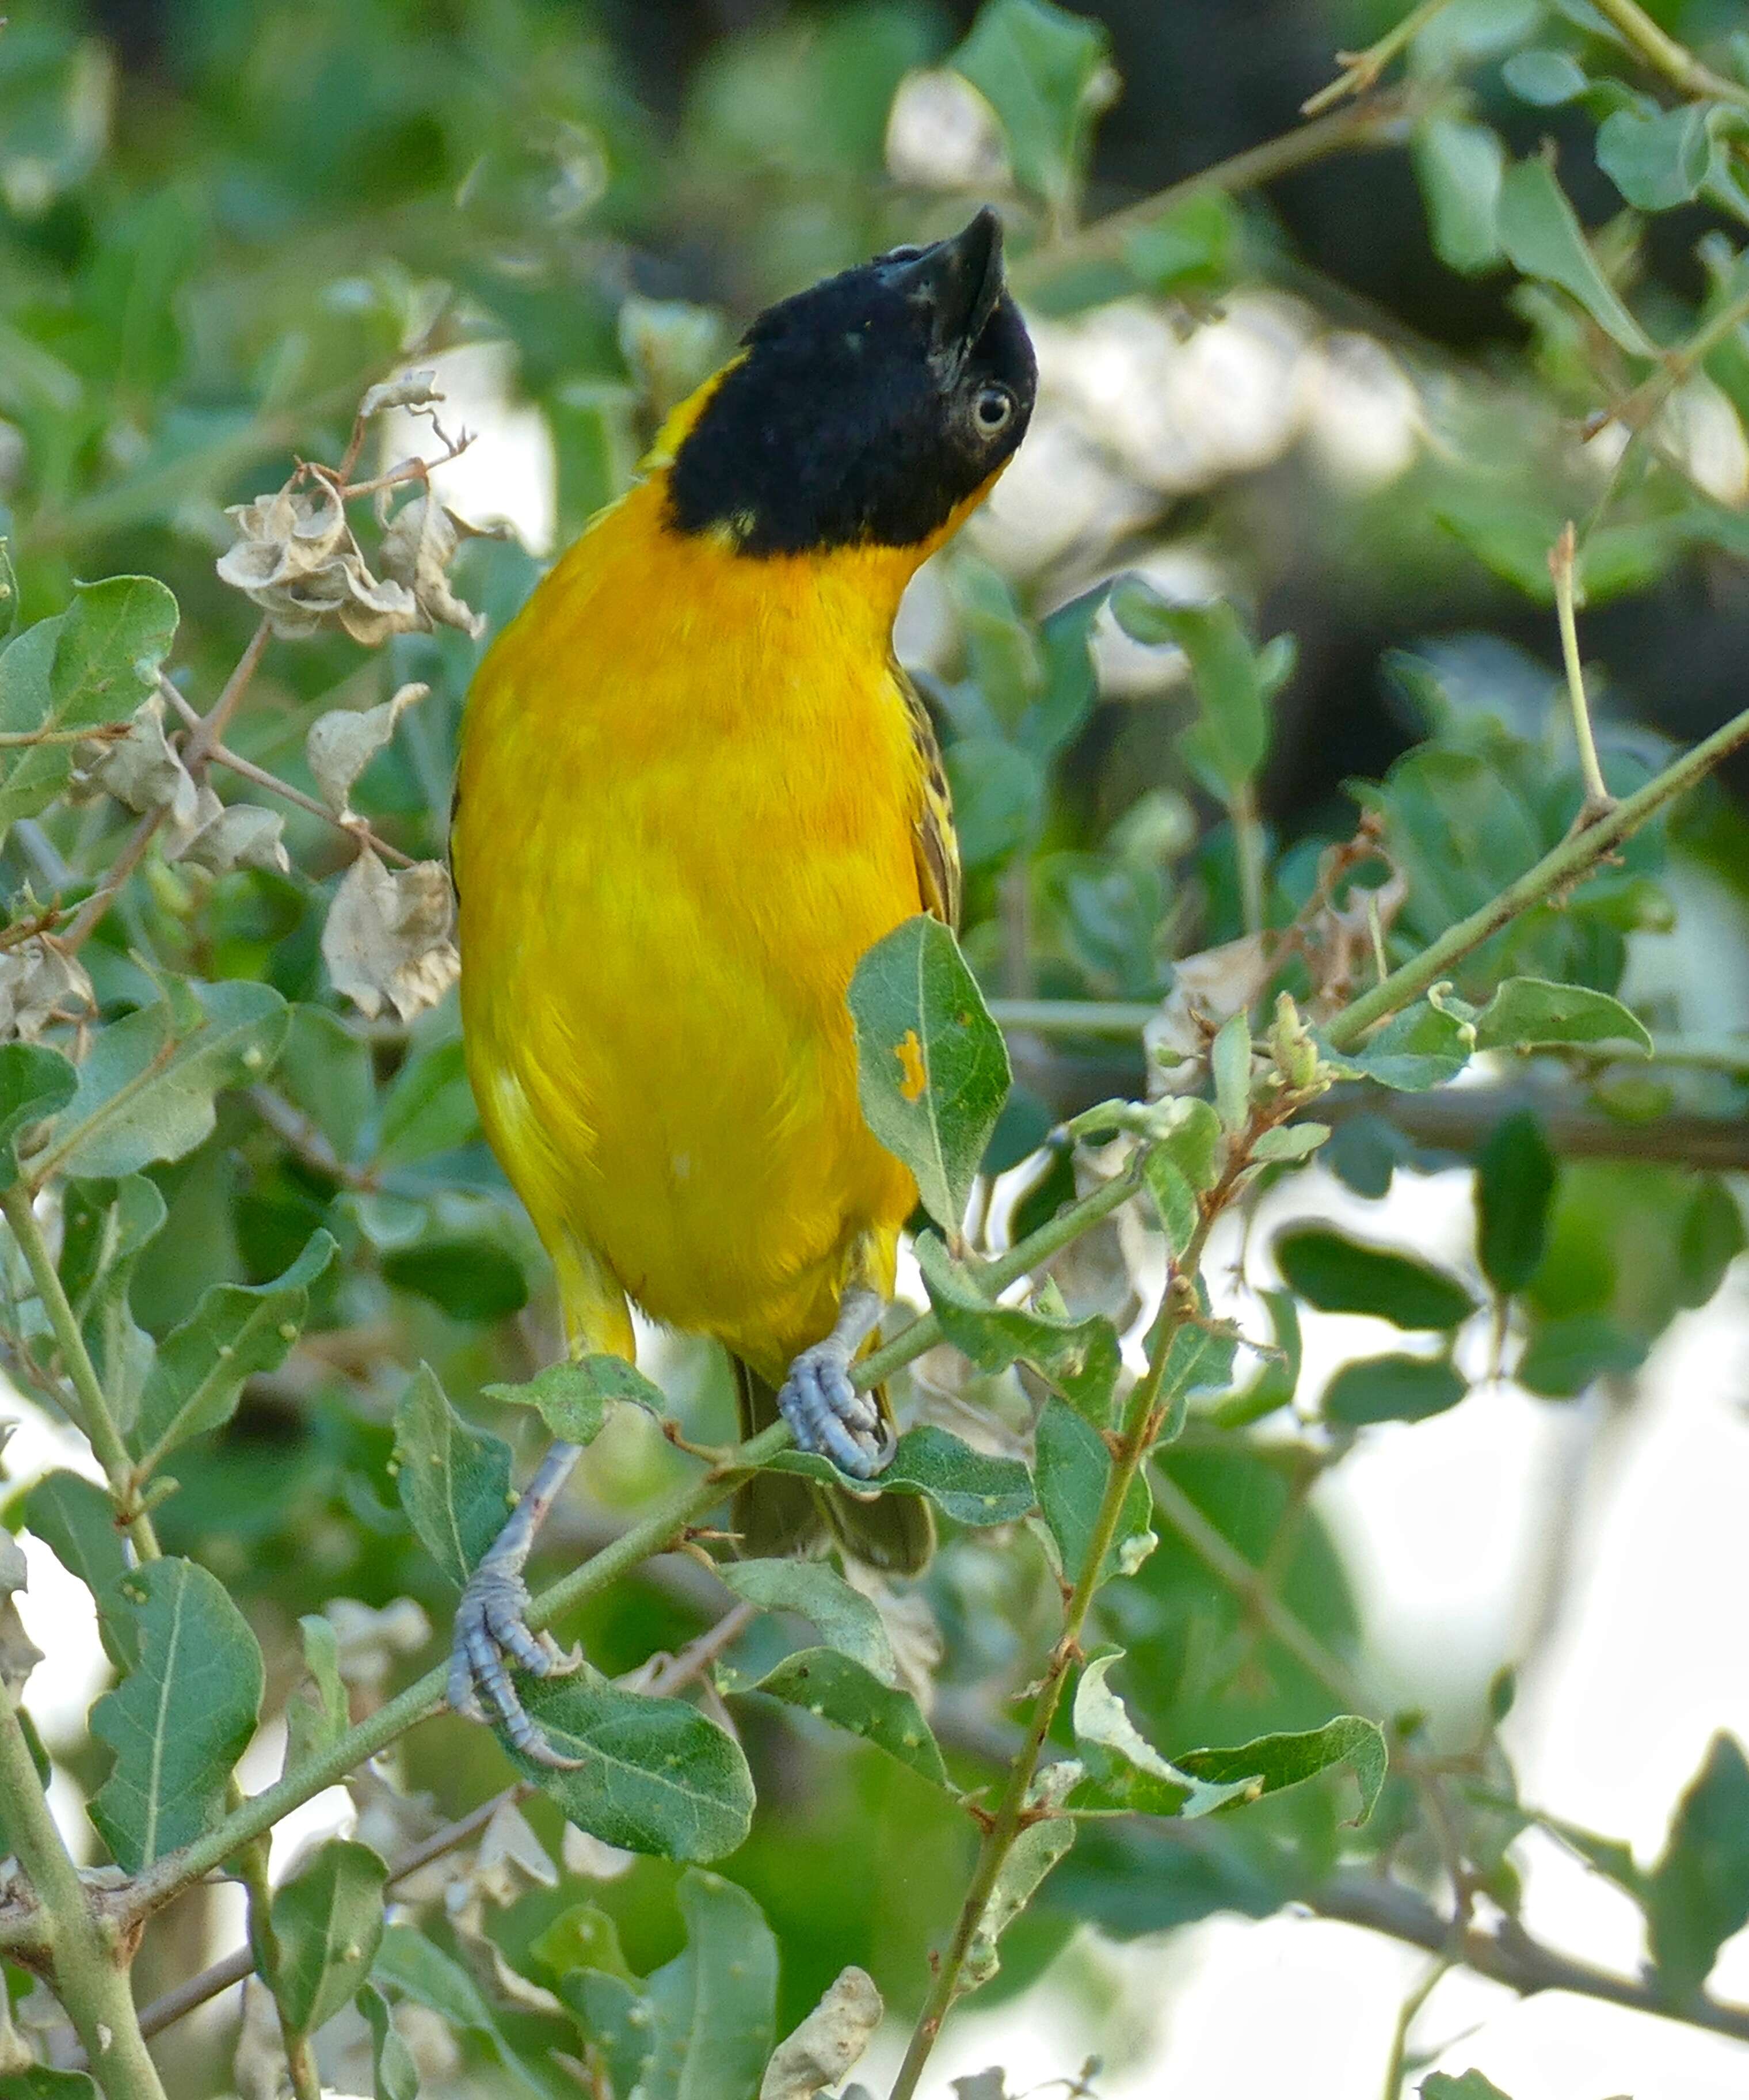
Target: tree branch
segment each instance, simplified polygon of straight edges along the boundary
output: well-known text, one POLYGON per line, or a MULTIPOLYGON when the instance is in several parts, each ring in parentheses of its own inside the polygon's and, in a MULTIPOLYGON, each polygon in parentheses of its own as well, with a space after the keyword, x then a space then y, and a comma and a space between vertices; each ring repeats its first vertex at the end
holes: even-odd
POLYGON ((1413 117, 1412 98, 1395 92, 1377 96, 1304 124, 1231 157, 1020 258, 1011 267, 1010 278, 1023 297, 1064 269, 1119 254, 1126 239, 1197 197, 1214 193, 1238 195, 1345 150, 1383 148, 1403 142, 1413 117))
POLYGON ((1339 1052, 1357 1049, 1372 1029, 1440 982, 1457 964, 1511 920, 1573 886, 1671 801, 1690 788, 1749 739, 1749 711, 1745 709, 1596 822, 1565 840, 1495 898, 1439 936, 1428 947, 1338 1014, 1324 1031, 1331 1047, 1339 1052))
MULTIPOLYGON (((138 1923, 190 1883, 222 1864, 242 1845, 262 1834, 291 1811, 366 1761, 443 1705, 448 1665, 441 1663, 343 1735, 336 1744, 233 1811, 195 1843, 156 1862, 117 1896, 117 1912, 130 1923, 138 1923)), ((672 1547, 688 1529, 718 1505, 734 1485, 793 1443, 791 1431, 781 1421, 731 1451, 705 1476, 666 1496, 650 1513, 534 1599, 526 1617, 536 1631, 645 1560, 672 1547)), ((1098 1188, 984 1269, 982 1280, 993 1295, 1026 1273, 1116 1210, 1134 1193, 1136 1184, 1126 1175, 1098 1188)), ((855 1365, 852 1382, 866 1392, 933 1346, 942 1336, 939 1319, 932 1312, 912 1321, 899 1336, 855 1365)))
MULTIPOLYGON (((624 1674, 618 1682, 650 1696, 669 1696, 703 1673, 756 1614, 753 1606, 737 1602, 680 1651, 624 1674)), ((518 1780, 461 1817, 451 1821, 398 1855, 388 1868, 385 1886, 391 1889, 484 1830, 501 1807, 520 1802, 535 1790, 531 1782, 518 1780)), ((255 1968, 253 1951, 246 1945, 150 2003, 140 2011, 139 2023, 144 2036, 153 2036, 247 1978, 255 1968)))
POLYGON ((35 1214, 29 1189, 20 1180, 0 1195, 0 1207, 29 1267, 78 1403, 78 1425, 105 1471, 118 1523, 132 1540, 141 1559, 156 1559, 160 1551, 151 1518, 140 1504, 134 1479, 134 1462, 120 1432, 35 1214))
POLYGON ((100 1922, 50 1811, 11 1687, 0 1677, 0 1793, 7 1805, 7 1833, 37 1898, 38 1939, 46 1943, 58 1996, 73 2022, 108 2100, 165 2100, 139 2024, 121 1955, 122 1941, 100 1922))

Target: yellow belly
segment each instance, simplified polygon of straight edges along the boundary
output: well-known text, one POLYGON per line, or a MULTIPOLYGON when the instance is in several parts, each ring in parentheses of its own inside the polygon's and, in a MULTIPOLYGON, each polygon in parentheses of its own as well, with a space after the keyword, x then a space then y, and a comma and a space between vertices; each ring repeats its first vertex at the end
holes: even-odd
POLYGON ((918 784, 902 701, 887 668, 892 604, 902 582, 874 557, 847 554, 830 564, 750 561, 713 542, 676 540, 659 526, 659 483, 650 483, 600 522, 554 571, 483 666, 469 704, 456 830, 464 1015, 470 1074, 494 1146, 566 1277, 583 1250, 656 1319, 720 1338, 769 1376, 830 1326, 848 1260, 867 1237, 884 1268, 915 1186, 862 1124, 845 990, 860 955, 920 904, 912 840, 918 784))

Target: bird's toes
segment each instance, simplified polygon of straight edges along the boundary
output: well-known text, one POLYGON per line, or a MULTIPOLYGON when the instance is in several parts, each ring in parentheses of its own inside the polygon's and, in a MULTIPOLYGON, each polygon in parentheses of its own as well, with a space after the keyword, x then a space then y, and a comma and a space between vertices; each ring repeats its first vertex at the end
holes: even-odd
POLYGON ((850 1382, 848 1357, 843 1349, 827 1343, 804 1352, 795 1360, 778 1398, 778 1407, 801 1449, 822 1454, 853 1478, 870 1478, 880 1468, 883 1449, 879 1410, 870 1396, 859 1393, 850 1382))

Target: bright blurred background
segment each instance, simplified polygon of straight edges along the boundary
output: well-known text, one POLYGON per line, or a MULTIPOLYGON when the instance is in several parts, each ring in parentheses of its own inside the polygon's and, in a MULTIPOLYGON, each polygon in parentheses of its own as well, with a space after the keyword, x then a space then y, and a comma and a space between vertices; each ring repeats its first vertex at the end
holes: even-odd
MULTIPOLYGON (((1323 845, 1352 831, 1344 783, 1380 779, 1412 745, 1487 751, 1511 808, 1483 801, 1422 840, 1423 868, 1486 867, 1541 775, 1566 777, 1558 655, 1545 549, 1566 516, 1596 514, 1585 656, 1611 764, 1653 763, 1749 700, 1749 351, 1738 332, 1663 404, 1653 443, 1631 448, 1619 422, 1586 442, 1610 351, 1572 303, 1508 267, 1452 169, 1557 148, 1561 176, 1613 279, 1668 339, 1707 311, 1727 268, 1725 205, 1707 195, 1635 224, 1594 154, 1596 108, 1515 60, 1625 67, 1584 0, 1457 0, 1410 53, 1408 98, 1319 121, 1352 127, 1303 164, 1184 192, 1129 246, 1082 229, 1262 143, 1405 10, 1400 0, 1138 0, 1079 9, 1108 42, 1090 78, 1090 174, 1078 196, 1026 179, 989 104, 945 63, 977 11, 934 0, 123 0, 14 9, 0 38, 0 526, 11 512, 26 599, 46 611, 72 577, 128 567, 165 576, 184 611, 180 651, 199 677, 222 671, 248 630, 212 572, 227 504, 275 483, 289 452, 349 421, 360 386, 386 361, 429 364, 475 438, 438 478, 465 518, 508 522, 466 553, 474 596, 496 618, 623 480, 654 417, 718 361, 770 298, 900 240, 949 230, 971 198, 1007 201, 1016 278, 1041 355, 1039 412, 1018 463, 958 546, 930 567, 906 601, 899 651, 937 705, 971 876, 967 952, 1007 999, 1157 1000, 1173 961, 1243 929, 1236 831, 1178 751, 1187 668, 1179 652, 1095 630, 1099 688, 1086 717, 1046 764, 988 717, 1042 617, 1120 571, 1139 571, 1167 601, 1228 596, 1298 651, 1256 788, 1275 863, 1271 910, 1302 901, 1323 845)), ((1535 1392, 1503 1374, 1490 1320, 1459 1336, 1460 1405, 1331 1436, 1319 1401, 1338 1367, 1390 1345, 1383 1322, 1310 1312, 1296 1407, 1257 1429, 1242 1455, 1191 1449, 1186 1485, 1239 1537, 1266 1505, 1283 1521, 1282 1594, 1320 1640, 1350 1655, 1371 1706, 1425 1716, 1420 1740, 1478 1756, 1509 1667, 1516 1694, 1491 1755, 1545 1818, 1623 1839, 1645 1866, 1720 1731, 1749 1739, 1749 1264, 1686 1251, 1693 1179, 1645 1135, 1673 1112, 1706 1126, 1704 1162, 1739 1182, 1748 1163, 1749 860, 1739 772, 1632 863, 1612 909, 1536 937, 1690 1043, 1725 1045, 1695 1073, 1482 1074, 1512 1105, 1570 1118, 1553 1239, 1565 1266, 1531 1310, 1611 1323, 1607 1345, 1535 1392)), ((1404 1998, 1430 1957, 1270 1895, 1245 1904, 1249 1853, 1198 1876, 1178 1859, 1084 1846, 1047 1886, 999 1982, 949 2032, 940 2079, 1005 2066, 1012 2091, 1070 2076, 1096 2054, 1106 2099, 1333 2100, 1380 2092, 1404 1998)), ((382 1414, 333 1383, 423 1353, 485 1377, 506 1345, 406 1265, 364 1311, 393 1332, 260 1383, 217 1451, 183 1464, 166 1511, 190 1550, 236 1584, 264 1638, 338 1590, 390 1614, 411 1594, 438 1621, 442 1590, 412 1569, 374 1484, 386 1458, 382 1414)), ((786 1979, 791 2018, 843 1957, 904 1959, 951 1912, 958 1855, 899 1780, 861 1762, 774 1811, 746 1871, 811 1968, 786 1979)), ((1749 2045, 1569 1992, 1524 1998, 1457 1969, 1434 1984, 1412 2026, 1409 2062, 1478 2067, 1516 2100, 1721 2100, 1749 2089, 1749 2045)), ((1412 1250, 1474 1277, 1474 1128, 1349 1117, 1329 1166, 1280 1184, 1218 1244, 1228 1308, 1249 1325, 1284 1224, 1311 1216, 1412 1250)), ((1169 1749, 1236 1714, 1298 1726, 1318 1693, 1183 1550, 1163 1546, 1130 1604, 1131 1698, 1169 1749)), ((1039 1586, 985 1549, 950 1551, 927 1594, 950 1660, 943 1701, 975 1733, 1001 1713, 1002 1670, 1036 1640, 1039 1586)), ((1648 1959, 1644 1921, 1544 1827, 1510 1838, 1529 1930, 1549 1947, 1634 1977, 1648 1959)), ((440 845, 449 739, 473 657, 456 635, 392 647, 434 697, 372 774, 373 813, 428 851, 440 845)), ((1141 1071, 1133 1030, 1016 1039, 1022 1092, 998 1197, 1039 1202, 1035 1148, 1055 1118, 1141 1071)), ((51 1746, 73 1743, 106 1668, 86 1593, 34 1538, 24 1616, 44 1660, 31 1704, 51 1746)), ((183 1234, 225 1235, 240 1273, 263 1274, 309 1190, 233 1167, 216 1196, 198 1174, 165 1177, 183 1234)), ((287 662, 249 748, 291 773, 307 712, 374 695, 382 673, 332 638, 287 662)), ((631 1432, 592 1452, 571 1542, 648 1491, 667 1455, 631 1432)), ((1061 1279, 1136 1329, 1158 1243, 1112 1233, 1061 1279)), ((630 1947, 651 1961, 672 1952, 667 1870, 596 1861, 630 1947)), ((310 953, 295 898, 240 891, 220 911, 214 951, 310 953)), ((688 1604, 655 1589, 586 1630, 604 1666, 632 1661, 680 1627, 688 1604)), ((1017 1388, 993 1394, 932 1360, 917 1404, 964 1432, 971 1402, 993 1402, 999 1442, 1025 1414, 1017 1388)), ((1690 45, 1730 53, 1749 40, 1736 0, 1670 0, 1651 11, 1690 45)), ((41 1409, 7 1399, 24 1426, 5 1454, 18 1485, 55 1465, 90 1466, 41 1409)), ((683 1344, 651 1336, 650 1360, 707 1420, 723 1403, 718 1370, 683 1344)), ((361 1684, 426 1652, 417 1612, 359 1634, 361 1684)), ((187 2090, 223 2090, 227 2002, 189 2024, 187 2090)), ((408 1752, 415 1786, 465 1786, 490 1752, 408 1752)), ((1302 1863, 1333 1843, 1339 1799, 1271 1831, 1302 1863)), ((473 1137, 452 1061, 430 1154, 473 1137)), ((1749 2002, 1749 1944, 1725 1947, 1711 1988, 1749 2002)), ((177 1253, 150 1256, 142 1286, 162 1313, 177 1307, 177 1253)), ((76 1832, 91 1772, 62 1763, 56 1803, 76 1832)), ((415 1025, 412 1052, 441 1061, 454 1033, 441 1012, 415 1025)), ((229 1945, 235 1912, 209 1906, 188 1951, 229 1945)), ((451 1236, 477 1229, 485 1197, 443 1197, 451 1236)), ((337 1792, 281 1844, 359 1812, 337 1792)), ((898 2056, 897 2018, 861 2075, 872 2088, 898 2056)), ((412 417, 385 432, 385 458, 423 447, 412 417)), ((538 1351, 551 1313, 535 1285, 523 1343, 538 1351)), ((425 1228, 367 1217, 376 1246, 425 1228)))

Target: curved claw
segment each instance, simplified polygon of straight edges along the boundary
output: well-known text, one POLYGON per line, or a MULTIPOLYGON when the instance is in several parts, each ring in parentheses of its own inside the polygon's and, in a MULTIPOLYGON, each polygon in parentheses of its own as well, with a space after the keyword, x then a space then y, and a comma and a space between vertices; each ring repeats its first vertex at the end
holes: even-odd
POLYGON ((890 1462, 895 1444, 871 1396, 857 1392, 848 1378, 851 1350, 834 1337, 802 1352, 794 1361, 777 1398, 778 1407, 793 1432, 799 1449, 826 1455, 843 1471, 857 1479, 872 1479, 890 1462))
POLYGON ((488 1552, 469 1581, 456 1612, 447 1689, 448 1703, 455 1711, 473 1719, 487 1719, 482 1698, 497 1714, 511 1743, 532 1761, 553 1769, 572 1769, 585 1761, 558 1752, 524 1707, 505 1665, 509 1657, 539 1678, 565 1674, 582 1666, 582 1650, 563 1651, 548 1633, 535 1633, 526 1623, 530 1594, 516 1564, 488 1552))

